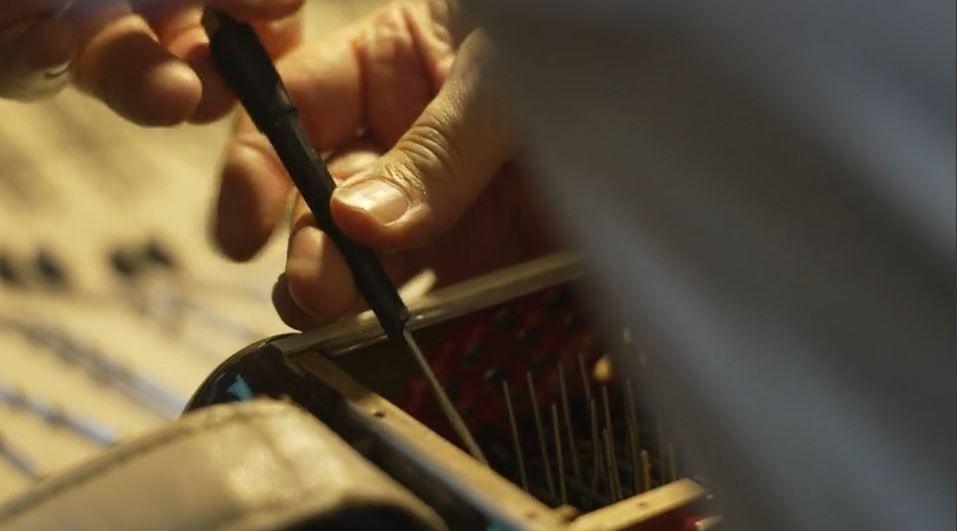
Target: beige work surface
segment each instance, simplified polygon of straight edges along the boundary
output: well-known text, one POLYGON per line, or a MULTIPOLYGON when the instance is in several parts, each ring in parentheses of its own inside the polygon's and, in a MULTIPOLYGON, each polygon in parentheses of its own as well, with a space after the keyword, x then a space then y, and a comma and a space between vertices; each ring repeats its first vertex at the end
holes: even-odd
MULTIPOLYGON (((209 126, 183 126, 170 129, 146 129, 124 122, 95 101, 70 89, 51 100, 32 105, 0 100, 0 250, 26 270, 40 248, 56 256, 70 276, 73 288, 65 292, 35 286, 17 288, 0 283, 0 390, 21 389, 31 399, 53 404, 72 415, 83 415, 126 438, 156 425, 170 415, 151 411, 107 381, 56 354, 56 349, 28 337, 24 324, 65 335, 165 389, 183 403, 219 361, 256 339, 288 330, 274 314, 268 295, 281 266, 286 238, 281 234, 252 264, 234 265, 218 255, 210 243, 207 214, 216 194, 216 169, 229 126, 228 119, 209 126), (150 295, 143 305, 109 267, 108 254, 117 247, 140 247, 152 238, 162 242, 181 264, 177 273, 152 272, 147 283, 150 295)), ((53 473, 96 453, 102 447, 21 407, 0 402, 0 445, 32 462, 41 475, 53 473)), ((311 2, 307 14, 310 37, 339 26, 369 10, 376 2, 311 2)), ((0 447, 0 503, 33 482, 13 466, 0 447)))

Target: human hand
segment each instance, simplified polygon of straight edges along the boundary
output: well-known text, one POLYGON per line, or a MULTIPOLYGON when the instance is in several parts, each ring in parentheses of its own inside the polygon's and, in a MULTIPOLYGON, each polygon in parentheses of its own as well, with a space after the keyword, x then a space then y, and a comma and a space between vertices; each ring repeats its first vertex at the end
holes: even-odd
MULTIPOLYGON (((300 111, 311 140, 317 149, 332 153, 328 167, 340 184, 330 206, 337 226, 353 240, 379 251, 384 267, 396 283, 429 266, 437 273, 439 283, 452 282, 538 254, 547 247, 523 178, 510 161, 517 152, 514 127, 485 76, 489 46, 480 33, 463 31, 445 1, 406 1, 391 4, 360 23, 322 41, 301 46, 279 62, 279 70, 300 111)), ((292 185, 275 153, 246 117, 242 117, 226 152, 215 230, 218 245, 232 258, 241 260, 253 257, 280 224, 292 185)), ((286 268, 273 294, 278 312, 289 325, 302 330, 359 309, 364 305, 341 254, 317 227, 307 208, 299 197, 293 209, 286 268)))
POLYGON ((170 125, 185 121, 205 122, 226 114, 232 103, 232 97, 216 73, 209 56, 207 39, 199 22, 204 5, 225 10, 253 22, 271 53, 278 55, 297 44, 300 36, 297 12, 303 0, 78 0, 2 0, 0 8, 0 96, 30 99, 53 93, 71 79, 82 90, 98 98, 122 116, 143 125, 170 125))

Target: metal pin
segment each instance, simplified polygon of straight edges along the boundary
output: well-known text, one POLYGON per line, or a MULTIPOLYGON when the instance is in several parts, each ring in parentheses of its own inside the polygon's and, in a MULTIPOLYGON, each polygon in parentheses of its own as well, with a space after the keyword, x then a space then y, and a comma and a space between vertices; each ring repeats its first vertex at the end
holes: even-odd
POLYGON ((611 446, 607 450, 610 454, 608 457, 614 466, 615 475, 609 479, 615 484, 616 491, 620 499, 622 491, 620 476, 617 473, 618 469, 617 464, 617 459, 613 442, 614 432, 612 421, 608 391, 607 386, 602 385, 602 397, 606 428, 609 434, 611 446))
POLYGON ((34 481, 41 479, 42 474, 34 462, 17 448, 11 445, 1 432, 0 435, 0 455, 16 470, 23 475, 34 481))
POLYGON ((601 390, 602 392, 602 401, 605 424, 606 429, 613 433, 613 426, 611 416, 609 395, 607 386, 602 386, 601 390))
POLYGON ((567 496, 561 439, 558 411, 554 402, 551 406, 551 412, 555 443, 556 460, 558 467, 558 476, 560 499, 563 505, 567 503, 567 496))
POLYGON ((576 478, 581 478, 581 472, 578 453, 576 445, 572 423, 563 363, 560 361, 558 365, 559 387, 562 406, 564 417, 568 447, 573 473, 576 478))
POLYGON ((640 446, 635 399, 630 379, 625 379, 626 403, 626 421, 628 432, 628 438, 633 476, 633 482, 635 493, 640 492, 640 486, 639 479, 640 475, 639 468, 639 454, 640 446))
POLYGON ((658 475, 659 483, 663 484, 667 483, 666 464, 665 457, 667 445, 665 443, 663 424, 660 411, 655 413, 655 423, 658 446, 658 465, 659 463, 658 475))
POLYGON ((626 436, 629 452, 630 461, 629 462, 632 473, 632 484, 633 492, 637 494, 640 490, 640 482, 639 465, 637 452, 638 452, 634 439, 634 435, 630 427, 626 432, 626 436))
POLYGON ((580 352, 577 356, 577 361, 579 370, 583 385, 583 390, 585 397, 586 403, 590 403, 592 399, 590 380, 583 355, 580 352))
POLYGON ((677 464, 675 451, 673 443, 669 443, 667 447, 668 460, 669 466, 669 473, 670 481, 673 482, 677 480, 677 464))
POLYGON ((609 439, 608 443, 610 447, 608 450, 610 459, 612 464, 612 468, 613 474, 612 478, 615 485, 616 492, 619 499, 623 498, 623 489, 620 476, 615 447, 614 435, 609 430, 609 439))
POLYGON ((707 531, 714 528, 721 523, 724 519, 720 516, 716 515, 706 517, 694 523, 694 527, 695 531, 707 531))
POLYGON ((599 441, 599 436, 597 410, 597 405, 594 400, 591 391, 590 379, 584 358, 582 353, 578 353, 576 357, 580 376, 582 381, 584 397, 586 402, 589 418, 588 420, 591 432, 593 461, 592 478, 591 487, 585 505, 588 506, 597 492, 597 485, 603 469, 601 464, 603 460, 601 447, 602 445, 599 441))
POLYGON ((593 398, 588 402, 590 433, 591 431, 592 449, 592 479, 588 495, 584 504, 587 508, 589 506, 597 492, 597 487, 600 473, 602 469, 602 460, 599 441, 596 404, 593 398))
POLYGON ((542 461, 547 485, 550 494, 553 499, 556 495, 555 486, 552 477, 544 430, 538 405, 533 381, 531 373, 526 371, 526 379, 533 410, 533 414, 542 457, 542 461))
POLYGON ((617 473, 613 459, 614 452, 610 432, 605 428, 602 433, 606 454, 606 463, 608 476, 609 480, 608 483, 610 499, 614 502, 621 499, 620 493, 618 489, 616 481, 614 479, 617 473))
POLYGON ((513 438, 513 442, 520 476, 521 485, 526 492, 529 492, 528 482, 520 438, 508 387, 507 381, 503 379, 502 385, 508 416, 513 438))
POLYGON ((651 489, 651 465, 649 455, 646 450, 641 450, 640 454, 643 485, 643 492, 647 491, 651 489))
POLYGON ((488 462, 480 447, 434 373, 425 356, 409 331, 404 329, 403 336, 406 344, 418 365, 420 370, 426 377, 444 415, 470 454, 481 463, 488 466, 488 462))

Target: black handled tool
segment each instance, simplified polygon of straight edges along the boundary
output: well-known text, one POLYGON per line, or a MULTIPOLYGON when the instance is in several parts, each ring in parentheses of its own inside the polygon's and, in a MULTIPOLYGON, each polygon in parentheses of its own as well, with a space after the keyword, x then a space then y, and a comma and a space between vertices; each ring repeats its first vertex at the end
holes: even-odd
POLYGON ((417 344, 405 327, 409 311, 372 251, 353 242, 337 228, 331 217, 330 202, 335 184, 322 159, 317 155, 303 129, 297 110, 270 57, 251 26, 219 11, 207 10, 203 17, 203 25, 209 38, 212 58, 223 78, 236 95, 260 131, 268 138, 321 229, 334 241, 348 264, 357 287, 373 310, 387 336, 396 341, 404 341, 430 383, 447 418, 471 454, 482 463, 486 462, 481 450, 441 386, 417 344))

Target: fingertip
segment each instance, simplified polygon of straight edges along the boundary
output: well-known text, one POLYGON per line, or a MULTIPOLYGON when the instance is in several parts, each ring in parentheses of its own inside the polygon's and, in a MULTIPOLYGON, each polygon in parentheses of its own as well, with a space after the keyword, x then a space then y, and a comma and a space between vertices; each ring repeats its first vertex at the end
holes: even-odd
POLYGON ((342 197, 348 194, 340 188, 334 192, 330 205, 330 211, 334 222, 339 229, 351 239, 362 245, 374 248, 382 247, 385 240, 386 227, 373 215, 366 209, 342 197))
POLYGON ((260 148, 254 147, 247 142, 235 140, 227 151, 221 175, 220 193, 217 202, 213 228, 215 242, 226 256, 237 261, 246 261, 255 256, 268 240, 282 217, 289 185, 284 176, 276 174, 273 164, 260 148))
POLYGON ((340 252, 319 229, 313 226, 306 226, 295 233, 290 242, 289 254, 285 271, 291 297, 298 307, 322 321, 334 320, 355 306, 359 295, 352 279, 350 270, 340 252))
POLYGON ((415 248, 427 242, 427 233, 426 229, 429 217, 428 207, 409 200, 405 194, 392 185, 378 179, 363 179, 363 181, 355 184, 349 181, 334 192, 330 207, 333 220, 343 233, 359 243, 372 248, 398 250, 415 248))
POLYGON ((179 124, 189 119, 194 113, 202 97, 202 83, 194 71, 186 64, 178 60, 170 59, 148 71, 144 78, 143 90, 134 93, 130 99, 130 117, 141 124, 151 126, 167 126, 179 124))
MULTIPOLYGON (((170 22, 171 27, 162 27, 169 52, 188 64, 200 81, 201 92, 199 100, 189 119, 190 123, 203 124, 208 123, 222 117, 232 109, 235 100, 231 92, 225 84, 212 60, 208 39, 200 26, 188 26, 184 30, 170 22)), ((183 17, 193 16, 190 12, 183 17)), ((188 20, 179 24, 188 24, 188 20)))
POLYGON ((210 55, 208 45, 202 45, 194 48, 185 59, 200 78, 202 90, 200 99, 189 121, 193 123, 202 124, 211 122, 220 118, 228 113, 233 108, 235 101, 233 94, 217 71, 210 55))
POLYGON ((87 45, 75 63, 76 81, 81 87, 99 98, 118 113, 141 125, 154 126, 174 125, 185 121, 192 115, 202 96, 201 80, 190 67, 172 55, 157 42, 144 21, 133 15, 127 15, 111 23, 100 31, 87 45))
POLYGON ((305 330, 320 325, 321 321, 310 315, 297 306, 290 294, 286 274, 281 274, 272 288, 272 302, 281 320, 288 326, 297 330, 305 330))

